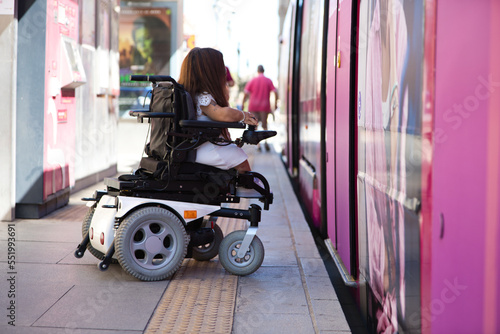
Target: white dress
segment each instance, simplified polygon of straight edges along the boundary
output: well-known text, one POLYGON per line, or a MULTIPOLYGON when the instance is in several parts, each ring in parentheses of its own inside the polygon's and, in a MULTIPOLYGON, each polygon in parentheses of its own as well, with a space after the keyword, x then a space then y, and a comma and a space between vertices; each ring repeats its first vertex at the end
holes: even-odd
MULTIPOLYGON (((195 163, 205 164, 225 170, 231 169, 247 160, 248 158, 247 154, 239 147, 234 144, 231 144, 223 146, 217 145, 210 142, 206 142, 197 148, 195 163)), ((202 113, 200 106, 208 106, 213 99, 213 97, 208 93, 198 94, 195 98, 197 117, 198 120, 211 120, 210 118, 202 113)))

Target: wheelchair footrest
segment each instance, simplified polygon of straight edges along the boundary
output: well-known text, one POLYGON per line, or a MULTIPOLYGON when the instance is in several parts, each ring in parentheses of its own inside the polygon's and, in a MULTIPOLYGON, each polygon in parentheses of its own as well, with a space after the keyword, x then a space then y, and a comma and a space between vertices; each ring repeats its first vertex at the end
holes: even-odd
POLYGON ((264 196, 254 189, 250 189, 241 187, 238 187, 236 190, 236 196, 244 198, 259 198, 264 197, 264 196))

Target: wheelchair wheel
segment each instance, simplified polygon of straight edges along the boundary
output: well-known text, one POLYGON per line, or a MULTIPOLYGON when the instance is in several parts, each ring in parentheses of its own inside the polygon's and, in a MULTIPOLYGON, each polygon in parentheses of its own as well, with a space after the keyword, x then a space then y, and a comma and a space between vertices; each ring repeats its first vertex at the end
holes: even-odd
POLYGON ((214 239, 211 243, 199 246, 193 247, 192 250, 192 258, 198 261, 207 261, 213 258, 218 255, 220 243, 221 243, 224 237, 221 228, 215 224, 213 229, 215 234, 214 239))
POLYGON ((115 240, 115 253, 120 264, 127 273, 143 281, 154 281, 166 279, 176 272, 186 255, 189 238, 183 224, 179 218, 170 211, 159 207, 145 207, 134 212, 121 223, 116 233, 115 240))
POLYGON ((240 230, 238 231, 234 231, 227 235, 222 241, 219 250, 219 260, 225 269, 232 274, 241 276, 248 275, 256 271, 262 264, 264 257, 264 248, 260 239, 255 235, 250 245, 248 250, 243 258, 239 258, 237 254, 247 231, 240 230))
MULTIPOLYGON (((82 226, 82 238, 86 236, 89 230, 90 226, 95 210, 95 205, 91 207, 90 207, 85 217, 84 218, 82 226)), ((87 246, 87 250, 95 257, 100 260, 104 259, 105 256, 106 255, 92 247, 91 243, 89 242, 87 246)), ((117 259, 112 258, 112 263, 118 263, 117 259)))

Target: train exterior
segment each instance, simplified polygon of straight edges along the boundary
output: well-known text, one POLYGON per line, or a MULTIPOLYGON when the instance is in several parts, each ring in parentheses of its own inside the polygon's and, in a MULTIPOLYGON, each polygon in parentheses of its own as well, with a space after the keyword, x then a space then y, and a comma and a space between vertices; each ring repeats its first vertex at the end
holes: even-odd
POLYGON ((282 136, 281 149, 283 160, 293 180, 313 227, 323 238, 346 284, 351 286, 370 332, 387 333, 500 333, 500 60, 500 2, 493 0, 470 1, 364 0, 291 0, 284 23, 281 44, 279 85, 282 98, 279 119, 287 134, 282 136))

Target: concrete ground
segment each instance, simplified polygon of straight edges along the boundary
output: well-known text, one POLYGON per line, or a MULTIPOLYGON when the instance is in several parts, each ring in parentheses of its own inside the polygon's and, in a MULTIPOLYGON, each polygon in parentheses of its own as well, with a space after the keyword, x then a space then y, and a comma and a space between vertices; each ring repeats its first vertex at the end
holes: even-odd
MULTIPOLYGON (((197 266, 196 261, 186 259, 178 274, 167 280, 156 282, 142 282, 125 273, 117 263, 104 272, 97 269, 98 260, 87 252, 82 259, 76 259, 73 254, 81 239, 81 223, 87 209, 79 199, 90 195, 94 189, 103 189, 103 184, 98 184, 71 196, 69 205, 41 219, 0 222, 0 308, 3 314, 0 324, 0 333, 83 333, 87 334, 171 332, 172 328, 152 327, 162 308, 162 300, 168 296, 174 283, 177 290, 197 277, 197 270, 207 270, 197 266)), ((248 147, 253 169, 265 175, 276 198, 269 211, 263 211, 262 220, 257 234, 264 244, 266 255, 261 268, 249 276, 239 277, 226 273, 216 258, 208 263, 219 278, 235 280, 234 292, 229 303, 231 311, 220 333, 347 333, 351 331, 328 274, 279 156, 273 152, 257 152, 255 147, 248 147)), ((128 145, 119 145, 119 171, 126 172, 135 167, 141 154, 146 126, 121 121, 120 140, 128 145)), ((222 297, 191 318, 194 320, 209 313, 210 309, 228 301, 222 297)), ((186 333, 201 332, 190 328, 186 333)))

